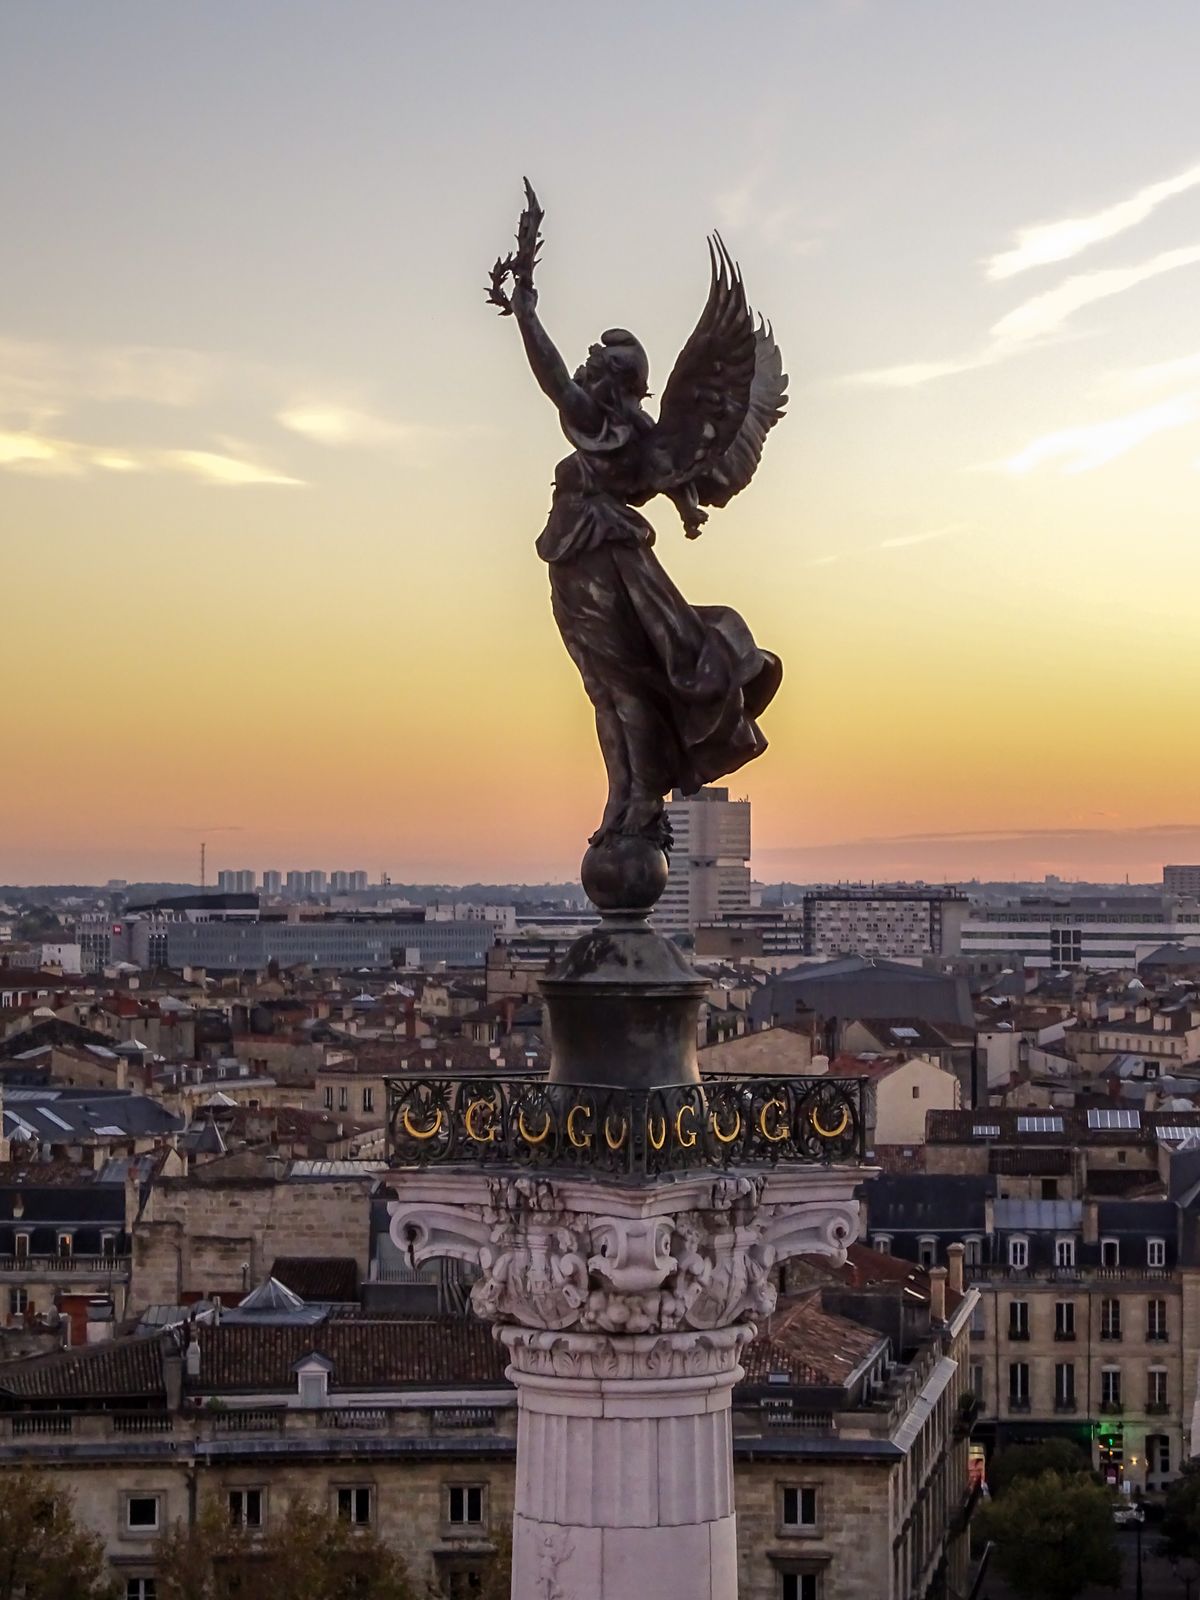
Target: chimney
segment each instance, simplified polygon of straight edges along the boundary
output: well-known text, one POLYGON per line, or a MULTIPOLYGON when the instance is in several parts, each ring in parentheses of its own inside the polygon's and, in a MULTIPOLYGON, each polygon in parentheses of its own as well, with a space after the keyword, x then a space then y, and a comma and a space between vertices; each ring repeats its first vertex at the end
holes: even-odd
POLYGON ((940 1266, 929 1268, 930 1298, 930 1322, 940 1324, 946 1322, 946 1304, 947 1268, 940 1266))
POLYGON ((1098 1214, 1098 1202, 1093 1199, 1085 1199, 1082 1208, 1082 1232, 1083 1242, 1087 1244, 1097 1244, 1099 1239, 1098 1214))
POLYGON ((947 1246, 948 1270, 948 1287, 955 1295, 961 1295, 964 1291, 964 1270, 965 1246, 960 1242, 954 1242, 947 1246))
POLYGON ((194 1381, 199 1380, 201 1368, 201 1350, 198 1340, 194 1322, 191 1328, 190 1335, 185 1354, 185 1366, 188 1379, 194 1381))

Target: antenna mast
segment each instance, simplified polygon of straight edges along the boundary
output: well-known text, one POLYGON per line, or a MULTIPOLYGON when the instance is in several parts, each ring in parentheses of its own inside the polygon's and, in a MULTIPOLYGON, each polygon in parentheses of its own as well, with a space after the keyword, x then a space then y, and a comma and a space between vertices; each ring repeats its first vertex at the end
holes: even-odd
POLYGON ((200 883, 201 891, 204 892, 206 888, 206 843, 201 841, 200 848, 200 883))

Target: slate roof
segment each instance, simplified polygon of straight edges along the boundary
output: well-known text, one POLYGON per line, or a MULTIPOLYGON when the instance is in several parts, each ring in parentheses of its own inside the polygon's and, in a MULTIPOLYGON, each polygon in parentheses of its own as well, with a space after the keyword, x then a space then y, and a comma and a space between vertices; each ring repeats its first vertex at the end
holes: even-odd
POLYGON ((292 1390, 296 1382, 293 1368, 305 1357, 315 1352, 331 1362, 330 1391, 414 1385, 505 1385, 506 1356, 485 1324, 466 1318, 432 1318, 393 1321, 348 1319, 324 1323, 318 1327, 231 1325, 198 1328, 201 1374, 188 1385, 202 1391, 240 1392, 292 1390))
POLYGON ((918 1231, 933 1234, 949 1229, 957 1233, 985 1231, 985 1200, 996 1193, 996 1180, 992 1176, 884 1173, 862 1185, 860 1193, 865 1197, 870 1229, 895 1232, 918 1231))
POLYGON ((79 1400, 165 1397, 162 1341, 155 1338, 130 1338, 0 1364, 0 1399, 75 1401, 79 1400))
POLYGON ((850 957, 798 967, 776 978, 753 996, 750 1009, 756 1024, 768 1021, 772 1014, 785 1021, 793 1020, 798 1010, 807 1010, 842 1021, 873 1019, 920 1019, 931 1023, 950 1022, 972 1030, 974 1017, 966 980, 931 972, 879 958, 850 957))
POLYGON ((1134 1110, 1107 1100, 1097 1100, 1091 1107, 1013 1108, 989 1107, 977 1110, 931 1110, 926 1117, 926 1137, 929 1143, 988 1143, 989 1139, 976 1136, 975 1126, 999 1128, 999 1133, 989 1137, 992 1143, 1014 1143, 1023 1147, 1070 1146, 1081 1144, 1108 1144, 1153 1143, 1157 1127, 1195 1126, 1200 1130, 1200 1110, 1140 1112, 1140 1128, 1096 1128, 1088 1125, 1088 1111, 1103 1108, 1134 1110), (1061 1118, 1062 1131, 1031 1131, 1018 1128, 1018 1120, 1061 1118))

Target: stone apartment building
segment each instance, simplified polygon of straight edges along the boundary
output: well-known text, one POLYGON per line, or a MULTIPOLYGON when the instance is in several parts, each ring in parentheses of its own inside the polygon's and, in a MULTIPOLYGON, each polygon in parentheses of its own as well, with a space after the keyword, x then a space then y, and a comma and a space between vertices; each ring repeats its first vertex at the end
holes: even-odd
MULTIPOLYGON (((0 1469, 33 1463, 68 1480, 79 1516, 99 1533, 127 1600, 153 1600, 155 1539, 173 1522, 193 1520, 208 1499, 251 1528, 267 1526, 296 1497, 373 1528, 403 1551, 417 1581, 434 1581, 449 1598, 472 1594, 512 1517, 516 1395, 504 1377, 504 1356, 487 1327, 469 1318, 376 1319, 303 1302, 271 1283, 228 1314, 94 1347, 14 1361, 0 1367, 0 1469)), ((927 1274, 857 1247, 843 1270, 814 1260, 748 1349, 733 1412, 735 1492, 739 1518, 739 1592, 745 1600, 910 1600, 961 1591, 967 1555, 969 1413, 960 1404, 964 1355, 975 1298, 951 1267, 927 1274)))
POLYGON ((1191 1452, 1195 1384, 1200 1263, 1189 1237, 1188 1213, 1175 1198, 1083 1199, 1002 1198, 999 1175, 885 1175, 866 1186, 869 1236, 873 1247, 931 1266, 962 1246, 966 1279, 979 1293, 970 1331, 967 1383, 980 1405, 979 1437, 997 1446, 1033 1438, 1070 1437, 1086 1449, 1111 1479, 1152 1493, 1163 1489, 1191 1452))

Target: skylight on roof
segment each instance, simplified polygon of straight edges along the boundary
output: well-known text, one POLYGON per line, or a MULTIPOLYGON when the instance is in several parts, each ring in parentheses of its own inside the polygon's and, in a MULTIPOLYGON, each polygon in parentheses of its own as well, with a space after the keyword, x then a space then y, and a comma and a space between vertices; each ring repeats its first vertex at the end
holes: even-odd
POLYGON ((1112 1108, 1092 1108, 1087 1111, 1087 1125, 1090 1130, 1135 1130, 1141 1127, 1140 1111, 1134 1109, 1112 1108))
POLYGON ((894 1026, 889 1030, 894 1037, 900 1039, 915 1039, 919 1037, 918 1030, 908 1026, 894 1026))
POLYGON ((39 1113, 45 1120, 66 1131, 71 1131, 71 1124, 60 1117, 48 1108, 41 1105, 38 1109, 39 1113))
POLYGON ((1053 1115, 1027 1115, 1017 1117, 1017 1132, 1029 1134, 1060 1134, 1065 1131, 1062 1116, 1053 1115))
POLYGON ((979 1138, 1000 1138, 1001 1130, 999 1124, 975 1124, 972 1130, 973 1136, 979 1138))
POLYGON ((1195 1138, 1200 1137, 1200 1127, 1194 1126, 1171 1125, 1156 1127, 1155 1132, 1158 1139, 1170 1142, 1181 1142, 1195 1138))

